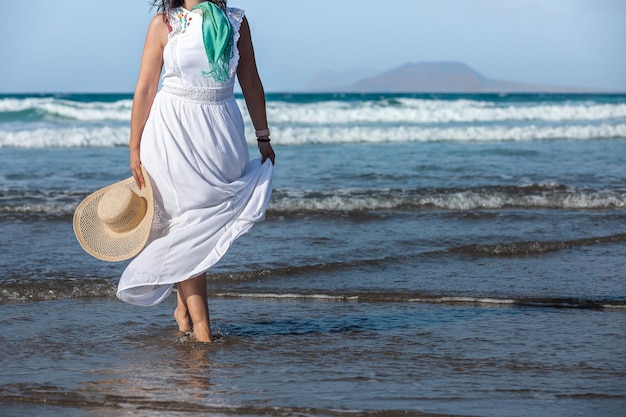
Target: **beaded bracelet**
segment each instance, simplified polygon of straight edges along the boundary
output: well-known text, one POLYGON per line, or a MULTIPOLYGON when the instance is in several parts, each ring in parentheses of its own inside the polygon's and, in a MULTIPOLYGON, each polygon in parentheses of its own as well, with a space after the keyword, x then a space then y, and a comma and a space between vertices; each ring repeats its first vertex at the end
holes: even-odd
POLYGON ((257 138, 267 136, 271 135, 270 134, 270 129, 265 129, 261 130, 256 130, 256 134, 257 138))
POLYGON ((269 138, 268 138, 257 138, 257 142, 268 142, 269 144, 270 140, 269 138))

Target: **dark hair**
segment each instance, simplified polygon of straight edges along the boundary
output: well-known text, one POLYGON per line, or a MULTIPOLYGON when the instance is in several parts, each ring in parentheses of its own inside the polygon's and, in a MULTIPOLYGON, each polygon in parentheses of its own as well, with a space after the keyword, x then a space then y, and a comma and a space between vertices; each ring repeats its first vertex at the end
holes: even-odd
MULTIPOLYGON (((184 0, 152 0, 150 4, 154 7, 157 7, 157 11, 165 14, 166 16, 172 10, 178 7, 182 7, 184 4, 184 0)), ((226 6, 227 0, 208 0, 215 4, 225 10, 226 6)))

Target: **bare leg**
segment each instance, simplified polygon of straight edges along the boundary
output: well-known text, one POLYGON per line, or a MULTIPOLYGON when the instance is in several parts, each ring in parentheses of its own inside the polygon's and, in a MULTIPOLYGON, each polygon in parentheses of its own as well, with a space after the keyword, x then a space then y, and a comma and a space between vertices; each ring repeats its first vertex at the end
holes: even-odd
POLYGON ((188 309, 183 295, 180 286, 179 286, 177 294, 177 306, 174 312, 174 317, 179 327, 179 331, 184 332, 190 332, 192 329, 192 324, 190 318, 188 309))
POLYGON ((212 342, 210 327, 210 323, 207 299, 207 288, 206 275, 204 273, 196 277, 179 283, 179 292, 182 288, 182 299, 185 304, 190 315, 193 323, 194 334, 196 339, 201 342, 212 342))

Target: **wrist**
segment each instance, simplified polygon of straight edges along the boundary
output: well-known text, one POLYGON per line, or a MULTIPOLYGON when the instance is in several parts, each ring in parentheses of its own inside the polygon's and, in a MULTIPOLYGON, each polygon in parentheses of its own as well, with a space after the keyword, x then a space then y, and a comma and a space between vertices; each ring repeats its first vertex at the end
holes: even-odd
POLYGON ((257 139, 268 139, 270 135, 270 129, 268 128, 264 128, 266 129, 257 129, 255 132, 257 139))
POLYGON ((138 151, 140 148, 140 140, 135 140, 131 139, 129 142, 128 146, 131 151, 138 151))

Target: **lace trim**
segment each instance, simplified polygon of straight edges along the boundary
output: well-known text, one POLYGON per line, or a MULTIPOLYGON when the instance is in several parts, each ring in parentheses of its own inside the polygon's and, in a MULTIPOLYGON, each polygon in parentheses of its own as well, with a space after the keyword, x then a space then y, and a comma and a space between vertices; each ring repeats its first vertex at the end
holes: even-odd
POLYGON ((168 17, 168 21, 172 30, 168 35, 168 41, 170 56, 174 66, 174 75, 180 78, 182 74, 178 57, 178 38, 176 35, 182 32, 182 24, 178 18, 178 12, 183 9, 178 8, 170 11, 168 17))
POLYGON ((173 63, 175 76, 180 78, 182 77, 182 73, 179 62, 178 57, 178 37, 171 35, 175 32, 171 32, 168 43, 170 46, 170 51, 171 59, 173 63))
POLYGON ((178 17, 178 13, 183 10, 181 9, 183 8, 175 8, 177 9, 172 9, 168 15, 168 20, 172 29, 171 33, 170 31, 170 36, 173 34, 182 32, 182 24, 179 18, 178 17))
POLYGON ((213 88, 194 86, 186 86, 178 84, 164 82, 161 91, 166 93, 175 95, 181 98, 194 101, 206 103, 217 103, 229 100, 234 97, 234 80, 229 81, 231 82, 225 83, 223 87, 213 88))
POLYGON ((229 7, 227 9, 227 14, 231 23, 233 27, 234 34, 233 41, 233 50, 229 65, 230 67, 230 76, 231 78, 235 75, 240 57, 239 50, 237 46, 238 42, 240 38, 240 29, 243 19, 245 15, 245 11, 241 9, 229 7))

